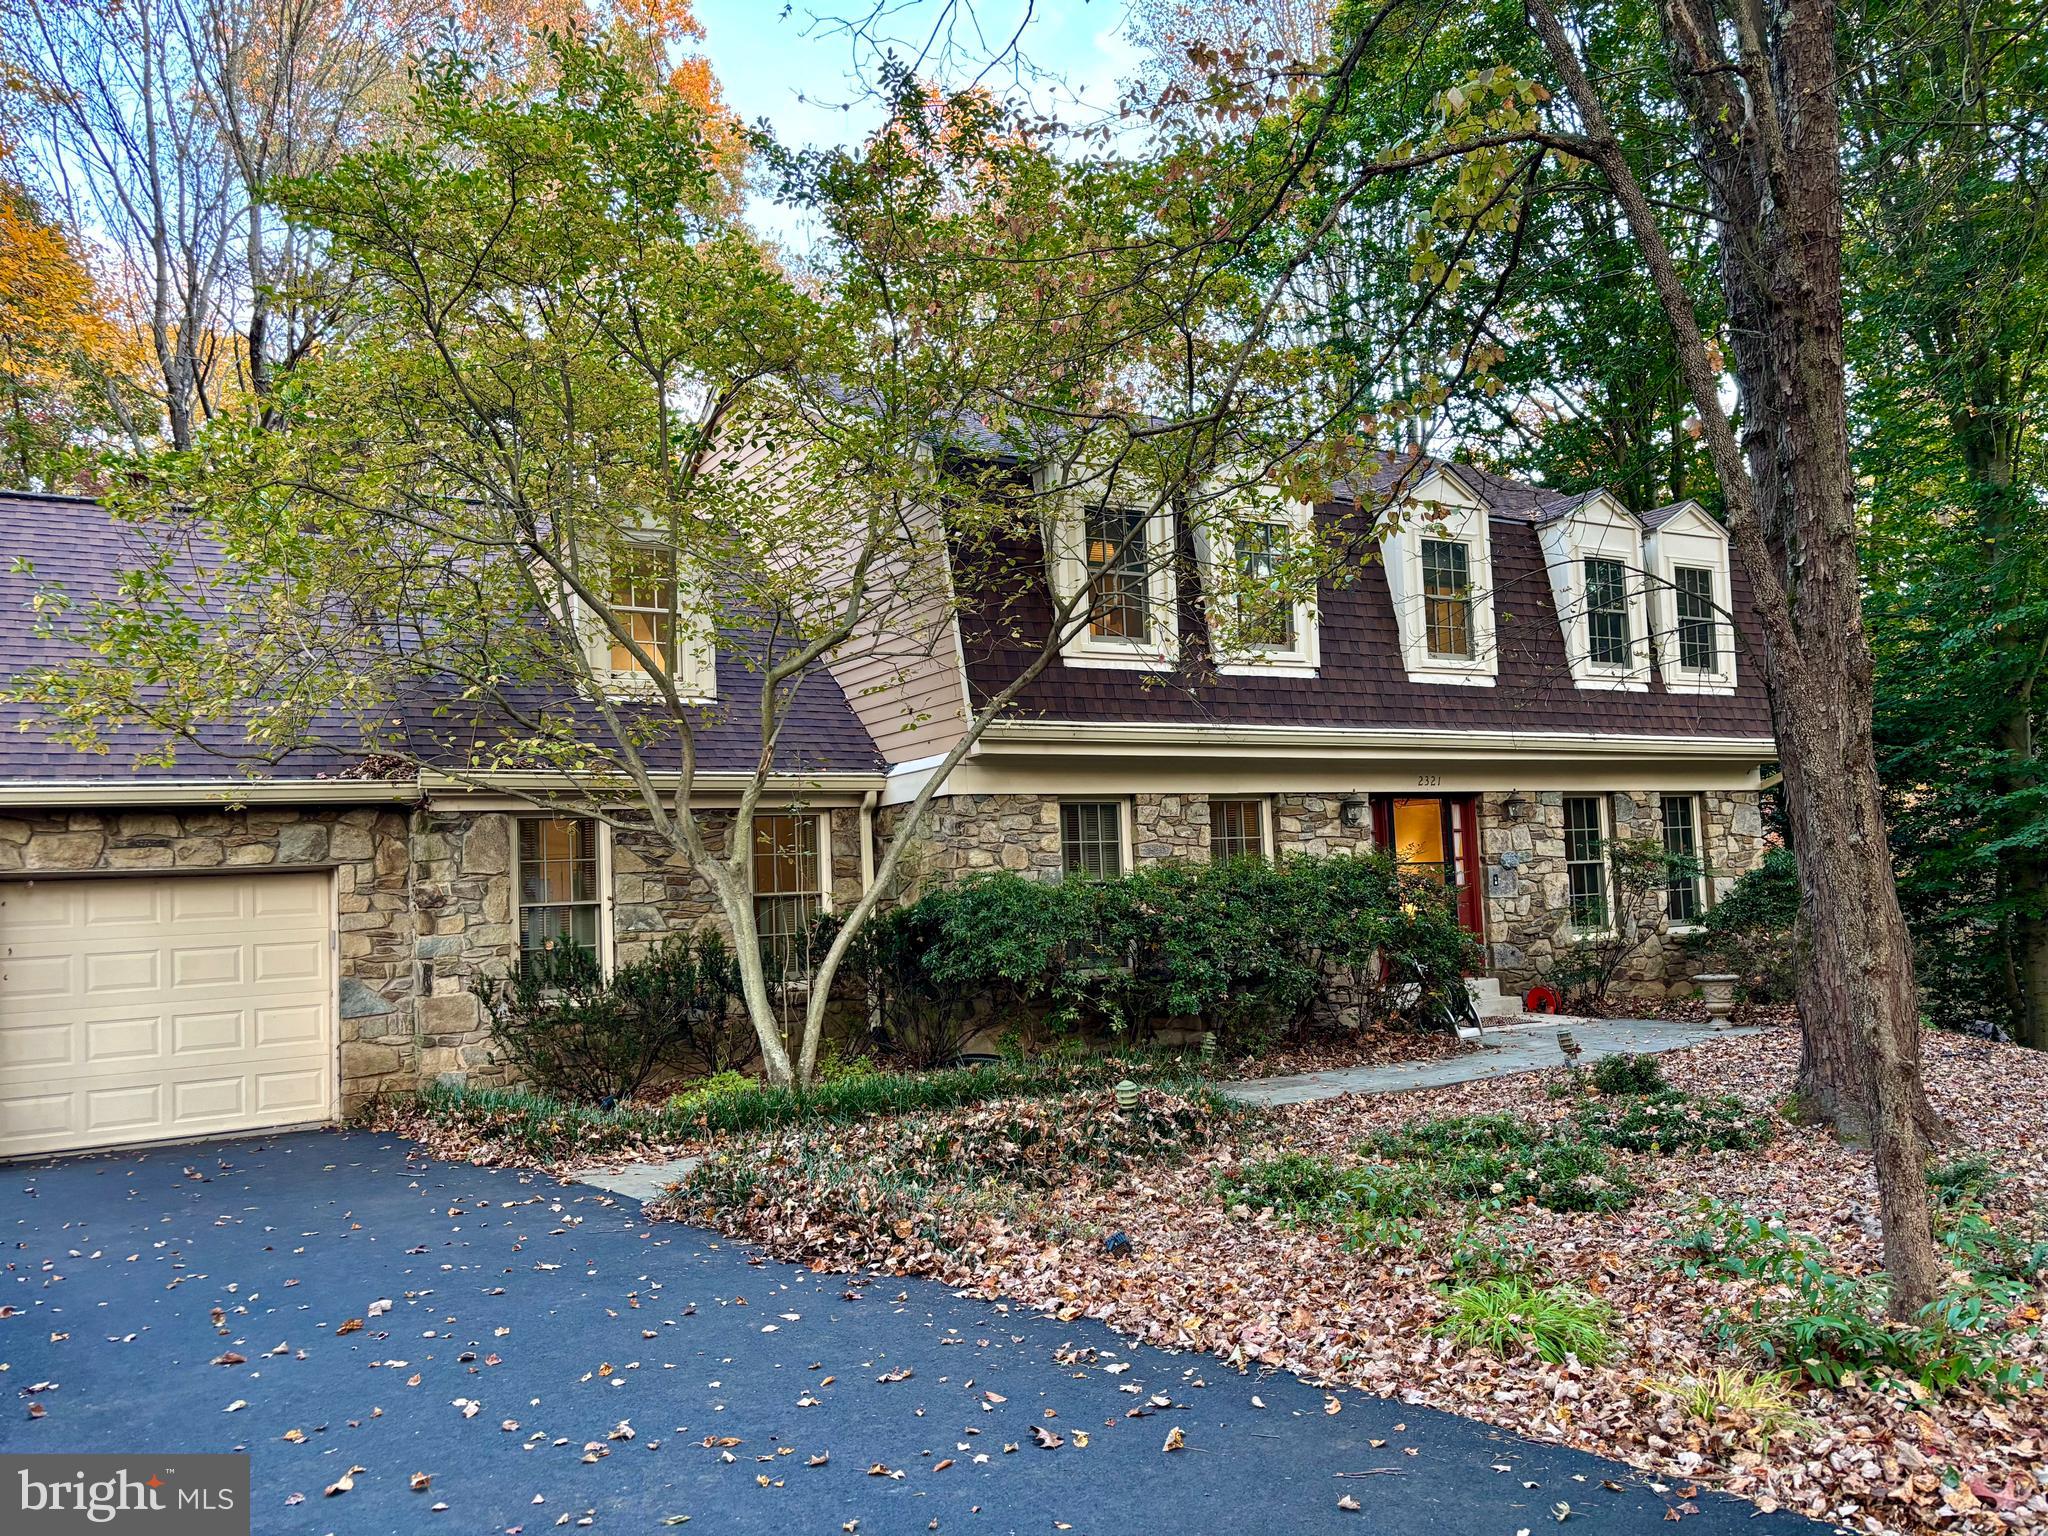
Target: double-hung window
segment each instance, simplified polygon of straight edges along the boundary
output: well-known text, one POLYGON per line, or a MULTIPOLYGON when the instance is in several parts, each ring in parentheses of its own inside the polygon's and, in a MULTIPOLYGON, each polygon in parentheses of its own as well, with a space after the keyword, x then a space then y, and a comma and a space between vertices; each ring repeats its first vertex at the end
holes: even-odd
POLYGON ((1248 645, 1267 648, 1289 648, 1298 642, 1294 602, 1283 593, 1282 576, 1290 531, 1285 525, 1267 521, 1247 521, 1237 526, 1234 543, 1241 594, 1254 605, 1241 639, 1248 645))
POLYGON ((1678 664, 1684 670, 1706 673, 1718 672, 1719 664, 1712 571, 1706 568, 1679 566, 1673 569, 1676 618, 1678 664))
POLYGON ((1588 657, 1594 665, 1609 667, 1627 667, 1630 663, 1630 639, 1625 567, 1619 559, 1591 557, 1583 561, 1588 657))
POLYGON ((1066 874, 1087 878, 1115 878, 1123 873, 1122 804, 1116 801, 1072 801, 1061 804, 1062 867, 1066 874))
POLYGON ((810 929, 824 902, 819 816, 799 813, 757 814, 753 819, 753 873, 755 924, 764 959, 787 975, 804 971, 810 929))
POLYGON ((1464 542, 1424 538, 1420 544, 1420 556, 1426 649, 1431 657, 1469 659, 1474 655, 1469 548, 1464 542))
POLYGON ((1212 798, 1210 802, 1211 858, 1214 863, 1238 858, 1266 856, 1265 803, 1258 799, 1226 799, 1212 798))
POLYGON ((1563 801, 1565 849, 1570 926, 1582 932, 1602 932, 1610 925, 1609 869, 1603 796, 1566 796, 1563 801))
POLYGON ((1143 642, 1152 640, 1153 623, 1147 513, 1131 509, 1092 506, 1085 512, 1085 549, 1091 634, 1098 637, 1143 642))
POLYGON ((1666 911, 1669 922, 1686 925, 1697 920, 1703 911, 1705 870, 1702 863, 1697 796, 1686 794, 1666 794, 1661 797, 1661 831, 1664 851, 1674 864, 1666 885, 1666 911))
POLYGON ((613 674, 646 674, 650 670, 642 661, 642 652, 667 676, 675 673, 674 628, 676 591, 674 554, 664 547, 650 544, 622 549, 613 572, 611 604, 615 619, 633 643, 614 633, 610 647, 610 664, 613 674))
POLYGON ((571 943, 596 953, 599 947, 602 902, 599 887, 597 824, 581 818, 522 817, 518 819, 517 878, 517 924, 522 968, 532 964, 539 955, 571 943))

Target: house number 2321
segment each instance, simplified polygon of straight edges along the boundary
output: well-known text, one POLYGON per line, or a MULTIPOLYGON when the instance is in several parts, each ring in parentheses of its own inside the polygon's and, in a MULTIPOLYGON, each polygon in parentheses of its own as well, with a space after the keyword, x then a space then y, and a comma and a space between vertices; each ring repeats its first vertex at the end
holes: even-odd
POLYGON ((1426 789, 1440 787, 1441 781, 1441 775, 1433 773, 1418 774, 1417 787, 1426 789))

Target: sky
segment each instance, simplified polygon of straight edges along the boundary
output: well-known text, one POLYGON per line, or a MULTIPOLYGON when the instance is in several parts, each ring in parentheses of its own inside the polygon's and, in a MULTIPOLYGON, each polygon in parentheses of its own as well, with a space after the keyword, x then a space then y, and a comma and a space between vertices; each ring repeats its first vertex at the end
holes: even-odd
MULTIPOLYGON (((806 146, 841 145, 856 141, 876 125, 880 113, 863 98, 861 72, 878 62, 872 50, 857 50, 831 17, 864 10, 865 0, 793 0, 696 0, 694 10, 706 33, 702 46, 731 108, 749 124, 766 117, 786 142, 806 146)), ((1126 0, 976 0, 954 14, 973 16, 980 34, 956 28, 957 56, 985 59, 1002 48, 1023 23, 1022 47, 1043 77, 1019 81, 1011 73, 989 77, 995 89, 1019 84, 1039 106, 1074 121, 1115 107, 1120 81, 1136 74, 1141 56, 1123 39, 1126 0)), ((941 0, 899 0, 886 23, 906 61, 913 57, 941 11, 941 0)), ((800 246, 806 237, 796 215, 757 196, 749 201, 749 217, 766 232, 800 246)))

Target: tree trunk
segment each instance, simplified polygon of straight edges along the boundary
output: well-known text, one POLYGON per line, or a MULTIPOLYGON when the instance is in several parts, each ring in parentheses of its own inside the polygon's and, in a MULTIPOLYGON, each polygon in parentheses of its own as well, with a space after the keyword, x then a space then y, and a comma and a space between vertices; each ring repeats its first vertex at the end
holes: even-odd
POLYGON ((1815 1109, 1867 1133, 1872 1145, 1893 1314, 1908 1317, 1936 1297, 1941 1279, 1924 1176, 1925 1128, 1935 1122, 1921 1079, 1918 1011, 1908 941, 1891 865, 1874 754, 1872 664, 1861 615, 1862 590, 1847 422, 1841 261, 1844 242, 1835 5, 1829 0, 1789 8, 1734 4, 1726 14, 1713 0, 1659 0, 1673 84, 1686 113, 1713 214, 1743 427, 1739 444, 1720 400, 1721 371, 1709 355, 1660 223, 1549 0, 1524 3, 1585 124, 1590 152, 1619 199, 1658 291, 1728 507, 1731 538, 1752 589, 1808 929, 1800 991, 1806 1047, 1799 1077, 1815 1109))

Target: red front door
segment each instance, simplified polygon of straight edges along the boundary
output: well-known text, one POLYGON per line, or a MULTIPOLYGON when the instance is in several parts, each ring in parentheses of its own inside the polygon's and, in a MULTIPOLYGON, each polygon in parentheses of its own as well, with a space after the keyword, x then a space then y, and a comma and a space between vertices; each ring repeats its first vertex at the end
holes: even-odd
POLYGON ((1379 847, 1391 850, 1398 869, 1429 878, 1451 889, 1461 923, 1475 937, 1484 938, 1479 869, 1476 796, 1408 796, 1384 795, 1374 796, 1375 832, 1379 847))

